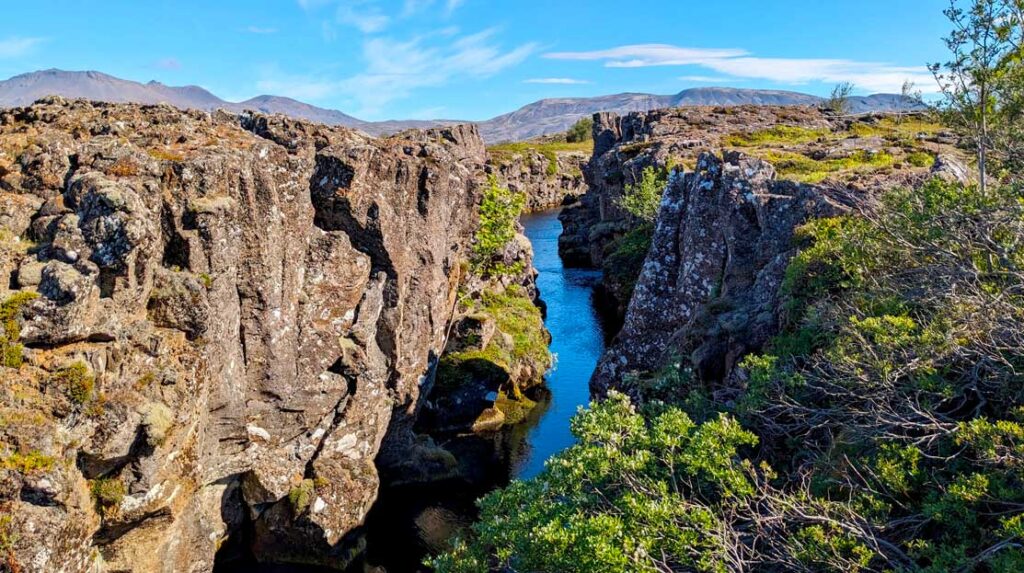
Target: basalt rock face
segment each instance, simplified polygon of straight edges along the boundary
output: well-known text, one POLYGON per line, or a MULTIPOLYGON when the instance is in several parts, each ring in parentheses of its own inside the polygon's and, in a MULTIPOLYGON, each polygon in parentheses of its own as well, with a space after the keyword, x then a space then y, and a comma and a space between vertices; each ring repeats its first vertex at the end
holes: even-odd
POLYGON ((624 327, 600 361, 590 385, 594 394, 603 395, 611 388, 633 391, 629 374, 651 372, 679 358, 691 365, 700 379, 712 381, 726 379, 741 356, 760 348, 778 330, 780 317, 779 290, 787 263, 794 253, 793 231, 808 219, 840 215, 867 198, 842 190, 775 180, 775 169, 767 162, 728 152, 723 159, 710 153, 700 156, 695 172, 673 173, 662 200, 649 251, 626 314, 624 327))
POLYGON ((413 441, 411 429, 448 331, 464 260, 474 229, 486 154, 474 127, 455 127, 376 140, 352 131, 274 117, 183 112, 166 106, 108 105, 54 99, 0 113, 0 266, 4 299, 19 301, 8 324, 21 339, 24 364, 0 366, 0 513, 18 517, 2 521, 5 557, 25 571, 210 571, 218 548, 249 530, 244 543, 259 559, 344 565, 351 549, 344 536, 360 523, 377 494, 379 469, 402 459, 413 441), (37 298, 10 299, 11 291, 39 293, 37 298))
POLYGON ((600 267, 606 255, 606 246, 638 225, 638 221, 618 205, 626 186, 638 183, 645 167, 664 167, 668 162, 683 159, 693 163, 701 152, 715 149, 726 135, 739 131, 754 131, 781 123, 812 128, 830 126, 828 118, 815 108, 788 107, 739 106, 735 107, 702 107, 660 110, 625 114, 595 113, 593 130, 594 152, 584 171, 587 191, 577 206, 564 210, 560 217, 564 230, 559 242, 559 253, 569 265, 600 267))
POLYGON ((524 193, 527 198, 525 210, 529 212, 554 208, 575 202, 586 191, 583 170, 589 158, 586 154, 575 152, 544 154, 533 150, 522 153, 518 153, 509 158, 491 159, 488 166, 489 171, 497 176, 499 182, 515 192, 524 193))

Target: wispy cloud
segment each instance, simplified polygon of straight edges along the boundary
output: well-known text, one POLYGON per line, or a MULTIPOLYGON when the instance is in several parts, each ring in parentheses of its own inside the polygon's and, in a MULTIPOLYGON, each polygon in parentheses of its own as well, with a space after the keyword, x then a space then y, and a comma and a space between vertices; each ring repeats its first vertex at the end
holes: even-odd
POLYGON ((518 64, 537 51, 538 46, 532 42, 507 49, 503 48, 494 40, 495 30, 490 29, 475 34, 460 36, 428 35, 405 40, 382 37, 369 38, 364 41, 362 51, 365 67, 360 73, 341 79, 319 76, 296 76, 280 74, 274 69, 264 69, 264 79, 257 84, 260 90, 277 93, 298 99, 319 100, 329 98, 344 98, 356 107, 355 114, 370 117, 377 116, 391 102, 408 98, 416 91, 425 88, 442 86, 456 80, 468 78, 487 78, 518 64))
POLYGON ((732 78, 724 76, 713 76, 691 75, 687 76, 681 76, 679 79, 683 81, 697 83, 721 83, 743 81, 741 78, 732 78))
POLYGON ((391 21, 390 17, 381 11, 374 0, 351 0, 342 2, 337 6, 336 17, 339 23, 356 27, 365 34, 377 33, 385 29, 391 21))
POLYGON ((32 51, 39 45, 44 42, 44 38, 32 37, 23 37, 13 36, 5 39, 0 39, 0 58, 14 58, 26 55, 32 51))
MULTIPOLYGON (((623 46, 597 51, 561 52, 545 54, 545 58, 578 61, 603 61, 607 68, 631 68, 661 66, 694 66, 722 74, 728 79, 759 79, 788 84, 851 82, 860 89, 871 91, 897 91, 906 79, 922 85, 931 85, 931 76, 925 67, 900 66, 878 62, 863 62, 845 59, 785 58, 766 58, 754 56, 742 49, 720 49, 692 48, 661 44, 640 44, 623 46)), ((706 76, 689 76, 693 78, 706 78, 706 76)))
POLYGON ((182 69, 182 64, 178 59, 171 57, 161 59, 154 63, 154 66, 159 69, 173 71, 182 69))
POLYGON ((627 45, 604 50, 573 52, 558 52, 545 54, 545 58, 563 60, 588 61, 605 61, 605 67, 636 67, 661 66, 699 65, 721 59, 748 55, 747 51, 736 49, 713 49, 680 47, 663 44, 643 44, 641 45, 627 45))
POLYGON ((263 27, 251 25, 246 28, 246 31, 250 33, 262 35, 274 34, 278 32, 277 28, 269 27, 263 27))
POLYGON ((570 78, 532 78, 530 79, 524 80, 524 83, 533 84, 571 85, 577 85, 590 84, 590 81, 570 78))

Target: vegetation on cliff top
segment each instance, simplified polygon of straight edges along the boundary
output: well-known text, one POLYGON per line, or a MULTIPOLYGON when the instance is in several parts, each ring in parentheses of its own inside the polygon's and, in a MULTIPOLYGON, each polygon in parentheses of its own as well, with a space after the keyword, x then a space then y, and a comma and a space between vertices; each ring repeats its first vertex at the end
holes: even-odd
POLYGON ((484 562, 533 571, 588 571, 596 561, 607 571, 725 570, 758 566, 758 570, 859 571, 1017 571, 1024 567, 1024 378, 1019 374, 1024 357, 1024 192, 1008 185, 983 197, 977 188, 934 181, 919 189, 891 191, 872 216, 815 220, 801 229, 802 251, 788 266, 784 287, 786 326, 763 353, 744 360, 742 386, 696 379, 684 361, 672 382, 678 405, 669 407, 648 401, 640 416, 618 397, 581 414, 574 426, 581 443, 551 460, 546 473, 483 500, 483 518, 468 541, 437 561, 440 571, 477 571, 484 562))

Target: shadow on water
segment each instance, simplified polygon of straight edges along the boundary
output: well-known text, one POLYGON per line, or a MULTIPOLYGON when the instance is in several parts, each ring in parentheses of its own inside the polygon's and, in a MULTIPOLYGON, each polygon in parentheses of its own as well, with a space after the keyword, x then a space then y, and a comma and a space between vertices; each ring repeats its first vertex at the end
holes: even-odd
MULTIPOLYGON (((383 488, 362 529, 367 548, 362 560, 351 567, 348 573, 417 573, 431 571, 421 563, 428 556, 443 550, 452 537, 471 525, 477 516, 475 500, 496 488, 507 485, 511 479, 533 477, 542 470, 546 459, 571 445, 573 439, 569 429, 569 421, 579 407, 589 403, 589 380, 608 338, 606 328, 615 326, 605 323, 595 307, 594 293, 601 280, 601 271, 564 267, 558 253, 558 240, 561 230, 557 209, 523 216, 521 221, 534 248, 534 265, 539 272, 537 284, 547 308, 545 323, 552 336, 551 350, 555 357, 555 366, 545 377, 547 389, 527 422, 509 430, 487 436, 459 436, 446 439, 438 438, 438 444, 453 452, 463 466, 463 475, 472 475, 472 480, 457 480, 422 486, 383 488)), ((291 567, 262 567, 249 563, 245 571, 276 573, 309 573, 318 569, 291 567)))

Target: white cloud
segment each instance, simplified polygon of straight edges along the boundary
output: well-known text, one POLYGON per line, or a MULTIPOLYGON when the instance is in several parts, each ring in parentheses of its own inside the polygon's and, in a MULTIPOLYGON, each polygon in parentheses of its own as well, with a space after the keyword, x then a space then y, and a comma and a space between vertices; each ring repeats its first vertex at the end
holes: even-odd
POLYGON ((356 27, 366 35, 383 31, 389 24, 392 19, 381 11, 374 0, 352 0, 341 2, 337 8, 336 17, 339 23, 356 27))
MULTIPOLYGON (((850 82, 862 90, 873 91, 898 91, 905 80, 911 80, 922 86, 930 86, 933 78, 925 66, 913 67, 876 62, 865 62, 843 59, 768 58, 752 56, 744 50, 691 48, 660 44, 645 44, 624 46, 597 51, 546 53, 547 58, 553 59, 583 61, 603 61, 606 67, 621 68, 664 66, 695 66, 728 76, 714 81, 745 79, 759 79, 788 84, 799 84, 815 82, 829 83, 850 82)), ((701 81, 708 76, 687 76, 693 81, 701 81)))
POLYGON ((312 76, 292 76, 279 73, 276 69, 263 69, 264 79, 257 84, 260 90, 282 94, 298 99, 321 100, 329 97, 346 99, 357 108, 352 113, 368 117, 376 116, 391 102, 408 98, 419 89, 446 85, 452 81, 465 78, 486 78, 520 63, 537 50, 538 45, 530 43, 505 50, 493 41, 494 29, 470 35, 449 37, 435 35, 418 37, 408 40, 379 37, 370 38, 364 41, 362 50, 365 67, 360 73, 341 79, 312 76), (442 38, 446 43, 437 43, 442 38))
POLYGON ((277 33, 278 29, 271 27, 263 27, 251 25, 246 28, 247 32, 254 34, 264 35, 269 34, 273 34, 277 33))
POLYGON ((565 85, 578 85, 587 84, 591 83, 590 81, 570 78, 532 78, 530 79, 524 80, 524 83, 533 84, 542 84, 565 85))
POLYGON ((0 58, 14 58, 23 56, 29 53, 45 40, 43 38, 31 37, 20 37, 15 36, 4 39, 0 39, 0 58))
POLYGON ((697 83, 725 83, 730 82, 743 81, 736 78, 732 78, 724 76, 712 76, 691 75, 687 76, 681 76, 679 79, 683 81, 697 83))
POLYGON ((665 44, 643 44, 622 46, 605 50, 574 52, 560 52, 544 54, 544 58, 564 60, 587 61, 606 61, 606 67, 632 67, 698 65, 720 59, 747 55, 747 51, 735 49, 711 49, 679 47, 665 44))

